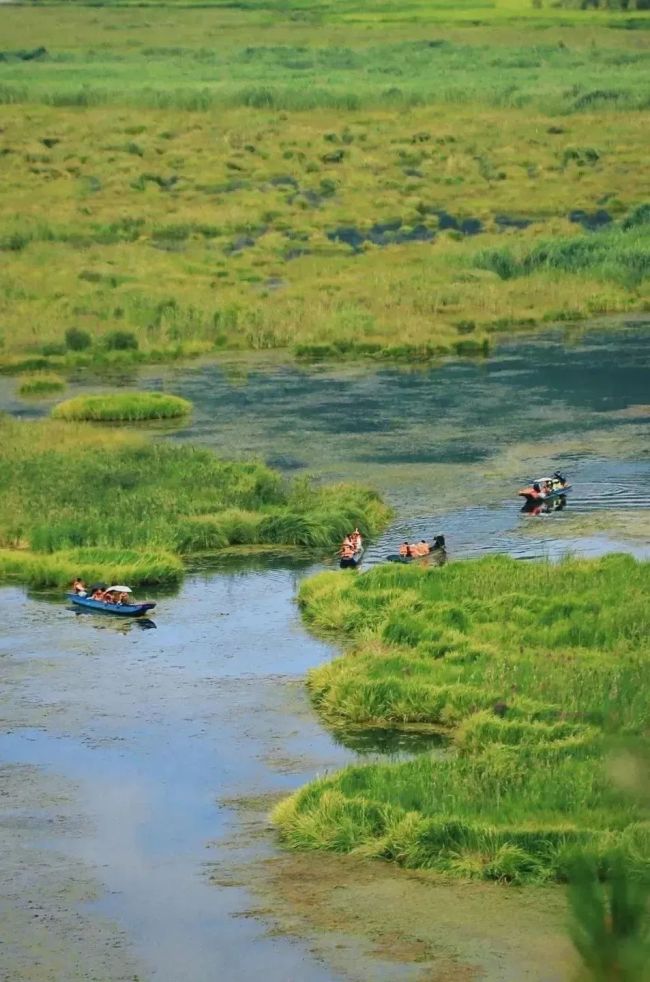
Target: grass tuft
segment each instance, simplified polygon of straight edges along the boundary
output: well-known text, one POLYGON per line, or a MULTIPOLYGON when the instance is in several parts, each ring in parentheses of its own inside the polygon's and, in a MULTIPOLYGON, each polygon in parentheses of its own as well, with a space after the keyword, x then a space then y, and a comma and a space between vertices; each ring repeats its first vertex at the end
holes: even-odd
POLYGON ((19 391, 20 395, 33 397, 46 396, 52 393, 62 391, 66 385, 65 379, 55 373, 47 372, 38 372, 33 374, 23 376, 19 386, 19 391))
POLYGON ((59 404, 52 411, 52 416, 56 419, 79 421, 108 422, 124 421, 129 422, 157 419, 175 418, 189 414, 193 408, 190 402, 177 396, 154 392, 130 392, 124 393, 101 395, 82 395, 59 404))
POLYGON ((385 565, 353 579, 323 573, 301 584, 299 600, 305 619, 316 629, 348 639, 350 652, 310 672, 307 683, 315 706, 329 722, 339 725, 434 725, 448 727, 454 740, 445 756, 423 754, 406 763, 354 766, 308 785, 278 808, 273 816, 283 838, 294 847, 353 851, 458 876, 516 883, 566 880, 577 852, 588 855, 600 869, 616 850, 639 878, 650 878, 650 837, 638 834, 648 816, 610 781, 604 752, 611 739, 646 741, 650 709, 650 652, 647 604, 650 565, 620 554, 599 559, 523 564, 507 557, 486 557, 431 570, 385 565))

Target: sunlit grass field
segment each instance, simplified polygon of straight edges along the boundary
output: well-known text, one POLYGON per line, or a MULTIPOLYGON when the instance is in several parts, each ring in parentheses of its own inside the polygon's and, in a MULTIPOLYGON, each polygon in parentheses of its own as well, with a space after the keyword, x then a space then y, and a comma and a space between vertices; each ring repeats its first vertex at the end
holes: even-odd
POLYGON ((623 854, 631 874, 644 878, 650 873, 650 830, 643 802, 630 799, 623 791, 626 770, 620 754, 647 743, 650 653, 647 597, 650 584, 650 566, 623 555, 594 560, 568 559, 560 564, 524 563, 503 556, 467 561, 432 570, 386 565, 354 578, 322 574, 301 585, 300 600, 307 622, 352 644, 347 654, 311 672, 308 682, 314 704, 332 724, 381 725, 425 724, 448 728, 453 743, 446 755, 424 753, 406 763, 354 766, 311 783, 279 806, 274 816, 284 839, 294 847, 356 852, 459 876, 520 882, 567 879, 577 852, 585 851, 603 873, 613 853, 623 854))
POLYGON ((588 10, 475 0, 451 6, 417 0, 406 7, 393 2, 213 5, 4 7, 0 65, 0 258, 0 365, 11 371, 182 357, 223 350, 285 348, 304 358, 355 356, 407 358, 482 354, 499 333, 556 321, 648 309, 650 175, 646 165, 649 113, 648 13, 641 10, 588 10), (91 344, 81 348, 69 343, 70 330, 89 334, 91 344))

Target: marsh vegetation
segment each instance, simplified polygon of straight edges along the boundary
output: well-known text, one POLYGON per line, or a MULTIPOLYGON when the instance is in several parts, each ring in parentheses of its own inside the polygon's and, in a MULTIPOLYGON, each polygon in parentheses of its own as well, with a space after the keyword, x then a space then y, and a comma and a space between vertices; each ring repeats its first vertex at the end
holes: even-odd
POLYGON ((357 525, 370 535, 384 526, 390 511, 370 490, 351 485, 315 486, 307 478, 290 483, 263 464, 223 461, 205 449, 150 441, 139 436, 84 424, 50 421, 36 423, 15 421, 3 416, 0 421, 0 578, 14 578, 37 585, 60 585, 76 576, 133 582, 175 581, 183 575, 182 557, 243 545, 287 545, 327 551, 334 548, 349 528, 357 525))
POLYGON ((30 374, 26 374, 20 379, 19 390, 20 395, 35 398, 44 397, 63 390, 66 384, 65 379, 53 372, 48 372, 43 371, 30 374))
POLYGON ((159 18, 142 6, 7 7, 3 13, 0 95, 3 166, 0 360, 7 371, 172 359, 228 349, 288 348, 302 358, 435 359, 445 354, 482 355, 498 334, 545 322, 647 308, 650 182, 643 157, 648 105, 647 13, 513 5, 502 0, 491 8, 470 0, 453 8, 418 1, 411 5, 287 4, 282 10, 262 4, 190 8, 171 4, 159 18))
POLYGON ((648 716, 648 592, 650 568, 624 555, 614 555, 595 561, 568 559, 559 564, 523 563, 502 556, 468 561, 434 570, 381 566, 358 578, 323 574, 303 584, 299 598, 308 624, 349 639, 350 651, 308 675, 313 704, 329 721, 379 725, 427 724, 448 728, 455 748, 444 759, 425 753, 406 763, 355 766, 313 782, 277 808, 275 818, 284 840, 297 847, 362 853, 460 876, 520 882, 567 879, 577 854, 588 854, 597 868, 606 872, 612 853, 624 854, 635 876, 647 877, 650 860, 645 810, 641 802, 630 802, 612 782, 605 761, 611 741, 643 739, 648 716))
POLYGON ((132 422, 155 419, 165 419, 181 417, 189 414, 192 409, 191 402, 180 397, 157 392, 130 392, 96 395, 82 395, 66 401, 55 406, 51 415, 57 419, 80 421, 107 422, 132 422))

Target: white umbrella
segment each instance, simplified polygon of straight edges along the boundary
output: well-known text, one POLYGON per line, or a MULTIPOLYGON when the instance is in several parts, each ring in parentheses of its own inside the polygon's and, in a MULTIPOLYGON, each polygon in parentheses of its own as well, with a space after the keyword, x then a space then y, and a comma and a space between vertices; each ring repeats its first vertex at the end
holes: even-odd
POLYGON ((106 592, 118 592, 131 594, 133 592, 128 586, 120 585, 115 585, 107 588, 106 592))

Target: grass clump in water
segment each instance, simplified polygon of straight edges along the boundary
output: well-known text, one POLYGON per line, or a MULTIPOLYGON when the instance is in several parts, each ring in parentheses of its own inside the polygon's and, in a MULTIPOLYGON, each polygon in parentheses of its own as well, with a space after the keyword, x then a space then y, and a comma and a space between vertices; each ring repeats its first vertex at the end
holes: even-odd
POLYGON ((24 376, 20 381, 19 390, 20 395, 32 397, 46 396, 53 393, 62 391, 66 385, 65 379, 55 373, 47 372, 37 372, 33 374, 24 376))
POLYGON ((645 812, 610 784, 604 750, 611 739, 646 741, 650 702, 650 652, 647 605, 650 565, 620 554, 599 559, 523 564, 506 557, 488 557, 431 570, 383 566, 352 580, 323 573, 301 585, 300 602, 306 620, 319 630, 348 638, 351 651, 310 673, 308 682, 314 706, 333 724, 377 725, 432 724, 448 728, 453 742, 444 757, 424 754, 409 762, 352 767, 311 784, 280 805, 274 816, 283 838, 295 847, 353 851, 460 876, 521 882, 566 879, 577 852, 588 855, 603 872, 613 851, 623 856, 636 877, 650 877, 650 840, 645 812))
POLYGON ((180 397, 156 392, 128 392, 102 395, 82 395, 59 404, 52 410, 52 416, 57 419, 102 422, 132 422, 157 419, 177 418, 189 414, 192 409, 191 402, 180 397))
POLYGON ((42 553, 25 550, 0 549, 0 581, 14 580, 34 586, 47 588, 65 586, 78 576, 86 581, 125 582, 134 586, 172 584, 181 580, 183 575, 183 565, 179 557, 163 550, 142 552, 132 549, 114 549, 102 547, 64 549, 49 553, 42 553))
POLYGON ((332 551, 344 532, 357 525, 369 535, 384 527, 390 511, 373 492, 353 485, 317 487, 305 480, 290 482, 261 463, 220 460, 206 449, 154 441, 122 431, 60 421, 24 422, 0 416, 0 575, 50 586, 54 578, 60 584, 90 567, 94 578, 146 582, 177 578, 183 557, 233 546, 295 545, 332 551))

